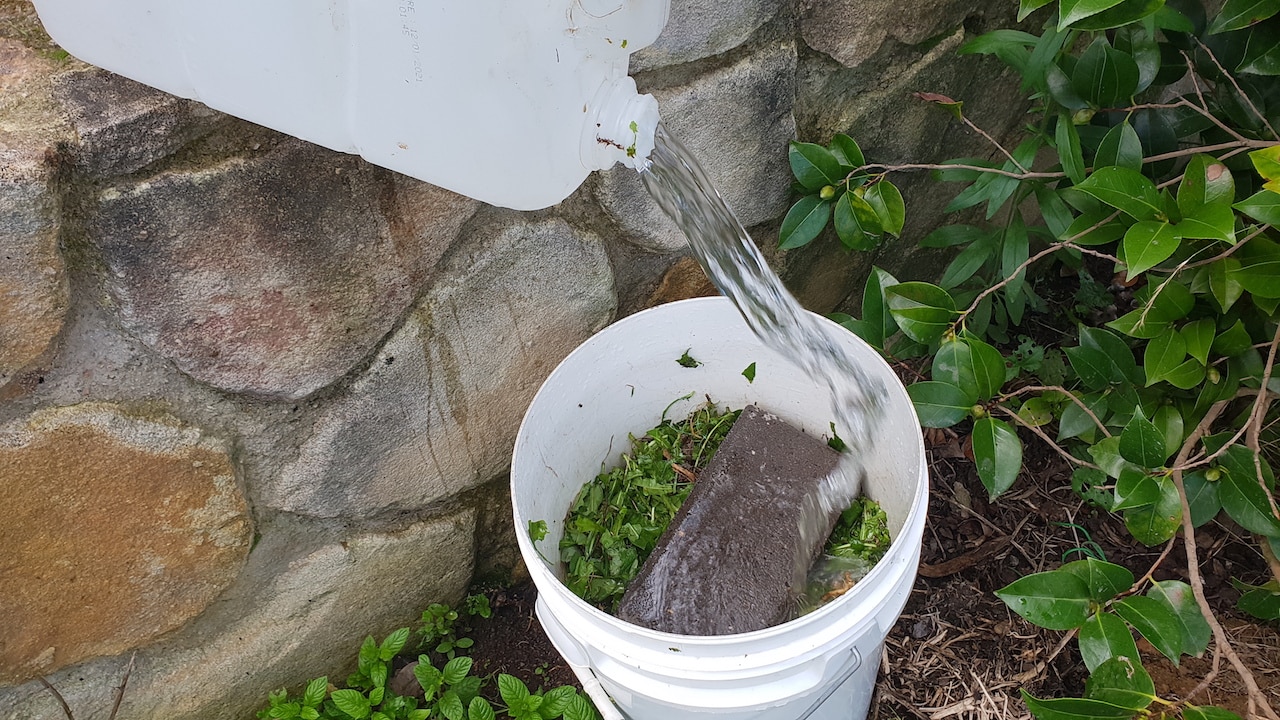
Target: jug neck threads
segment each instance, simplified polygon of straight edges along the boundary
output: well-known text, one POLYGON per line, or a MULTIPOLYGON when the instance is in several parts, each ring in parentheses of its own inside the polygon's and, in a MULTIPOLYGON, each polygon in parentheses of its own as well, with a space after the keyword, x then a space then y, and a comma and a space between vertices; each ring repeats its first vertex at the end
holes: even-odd
POLYGON ((657 102, 652 96, 638 94, 634 80, 628 76, 604 82, 587 107, 587 120, 582 143, 582 161, 589 170, 608 169, 618 162, 638 170, 646 169, 654 144, 654 139, 659 118, 657 102))

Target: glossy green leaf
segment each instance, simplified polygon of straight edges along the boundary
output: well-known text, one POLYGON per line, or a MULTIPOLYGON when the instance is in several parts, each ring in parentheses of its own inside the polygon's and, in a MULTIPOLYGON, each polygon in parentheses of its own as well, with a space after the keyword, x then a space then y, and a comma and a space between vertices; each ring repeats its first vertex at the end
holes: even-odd
POLYGON ((1128 100, 1137 90, 1140 74, 1137 64, 1130 55, 1114 48, 1103 38, 1097 38, 1078 59, 1071 75, 1071 84, 1076 93, 1096 107, 1109 108, 1126 104, 1128 100))
POLYGON ((1126 468, 1120 471, 1114 490, 1114 500, 1111 510, 1116 511, 1154 505, 1160 498, 1160 486, 1156 477, 1144 471, 1126 468))
POLYGON ((403 650, 409 638, 410 631, 408 627, 398 629, 386 637, 379 648, 379 656, 382 661, 390 661, 403 650))
POLYGON ((1122 566, 1091 557, 1086 558, 1062 565, 1059 569, 1074 574, 1086 583, 1090 591, 1091 597, 1095 602, 1102 603, 1109 601, 1122 592, 1127 591, 1134 583, 1135 579, 1132 572, 1122 566))
POLYGON ((1036 200, 1040 207, 1040 211, 1046 227, 1054 238, 1066 238, 1068 230, 1076 218, 1056 190, 1046 187, 1038 187, 1035 192, 1036 200))
POLYGON ((335 690, 329 697, 337 708, 356 720, 361 720, 370 716, 371 709, 370 700, 358 690, 350 689, 335 690))
POLYGON ((1165 0, 1122 0, 1121 3, 1107 10, 1075 23, 1073 27, 1079 30, 1107 30, 1133 23, 1155 13, 1164 6, 1165 0))
POLYGON ((878 341, 870 343, 879 348, 883 348, 885 340, 898 330, 897 325, 889 309, 884 295, 885 289, 899 283, 896 279, 883 269, 873 266, 864 289, 862 307, 863 321, 869 325, 878 341))
POLYGON ((1002 494, 1012 486, 1022 465, 1022 444, 1015 431, 1004 421, 988 417, 984 417, 974 422, 972 433, 972 445, 976 468, 980 479, 992 499, 1002 494))
POLYGON ((1244 214, 1260 222, 1272 225, 1280 225, 1280 194, 1267 190, 1260 190, 1252 196, 1234 204, 1233 207, 1244 214))
POLYGON ((1111 128, 1100 143, 1096 152, 1094 165, 1095 169, 1110 166, 1116 166, 1138 171, 1142 168, 1144 154, 1139 136, 1127 120, 1111 128))
POLYGON ((983 236, 962 250, 948 265, 939 284, 945 289, 955 288, 973 277, 993 257, 996 247, 996 238, 992 236, 983 236))
POLYGON ((966 333, 964 338, 970 348, 974 365, 974 374, 979 401, 985 401, 990 399, 999 392, 1005 381, 1005 359, 996 348, 970 333, 966 333))
POLYGON ((1142 371, 1138 367, 1132 351, 1122 339, 1109 331, 1099 328, 1081 327, 1079 334, 1081 346, 1094 348, 1102 352, 1107 358, 1111 366, 1112 382, 1118 383, 1127 382, 1139 385, 1143 379, 1142 371))
POLYGON ((1237 608, 1257 618, 1265 620, 1280 620, 1280 588, 1274 580, 1264 587, 1245 586, 1232 582, 1239 588, 1249 588, 1241 596, 1237 602, 1237 608))
POLYGON ((1082 626, 1089 617, 1091 601, 1089 589, 1083 580, 1071 573, 1058 570, 1027 575, 995 592, 1006 605, 1033 624, 1053 630, 1069 630, 1082 626))
POLYGON ((1100 390, 1106 387, 1112 380, 1112 364, 1104 352, 1093 348, 1081 346, 1064 348, 1063 352, 1067 357, 1072 368, 1087 388, 1094 390, 1100 390))
POLYGON ((1280 298, 1280 246, 1265 237, 1257 237, 1242 246, 1235 256, 1241 263, 1240 268, 1233 276, 1243 287, 1257 298, 1280 298))
MULTIPOLYGON (((1058 440, 1078 437, 1096 429, 1097 425, 1092 417, 1074 402, 1068 402, 1063 408, 1059 423, 1058 440)), ((1102 421, 1106 416, 1106 407, 1102 397, 1097 394, 1087 394, 1080 399, 1102 421)))
POLYGON ((1156 700, 1155 688, 1151 677, 1143 667, 1139 657, 1113 657, 1097 667, 1086 681, 1086 698, 1105 702, 1114 705, 1127 708, 1135 712, 1143 710, 1156 700))
POLYGON ((1241 320, 1237 320, 1234 324, 1219 333, 1215 338, 1211 347, 1211 352, 1227 357, 1239 356, 1249 350, 1252 345, 1252 341, 1241 320))
POLYGON ((885 180, 881 180, 870 187, 865 194, 864 198, 870 205, 874 209, 883 231, 896 237, 901 234, 905 221, 905 205, 900 191, 891 183, 885 180))
POLYGON ((783 220, 779 234, 779 248, 785 250, 804 246, 817 237, 825 227, 831 216, 833 202, 821 199, 817 194, 803 197, 793 205, 783 220))
POLYGON ((839 195, 835 202, 834 217, 834 224, 838 237, 845 246, 852 250, 869 250, 874 248, 879 242, 883 232, 879 217, 873 207, 855 190, 839 195))
MULTIPOLYGON (((944 212, 951 213, 970 208, 988 201, 999 191, 1011 181, 1016 184, 1016 180, 991 173, 982 173, 979 177, 952 199, 944 208, 944 212)), ((986 165, 994 165, 990 163, 982 163, 986 165)), ((949 174, 955 171, 945 171, 949 174)))
POLYGON ((576 691, 570 686, 561 686, 547 691, 543 697, 543 703, 538 709, 543 718, 556 718, 563 714, 568 707, 572 698, 576 695, 576 691))
POLYGON ((570 703, 564 715, 564 720, 600 720, 599 714, 586 698, 580 694, 575 694, 570 703))
POLYGON ((1157 284, 1150 284, 1135 293, 1135 299, 1140 300, 1149 310, 1149 314, 1157 320, 1169 322, 1180 320, 1188 315, 1195 306, 1195 296, 1187 286, 1175 278, 1163 280, 1157 284))
POLYGON ((1148 285, 1134 296, 1139 305, 1137 308, 1114 321, 1107 323, 1107 327, 1112 328, 1132 337, 1147 339, 1151 339, 1171 331, 1172 323, 1185 317, 1195 306, 1195 297, 1187 287, 1173 279, 1168 279, 1157 284, 1148 285))
POLYGON ((1089 108, 1089 104, 1074 91, 1071 80, 1057 63, 1050 63, 1047 67, 1045 73, 1045 88, 1054 101, 1066 108, 1073 111, 1081 111, 1089 108))
POLYGON ((837 133, 832 140, 830 151, 837 161, 843 165, 854 168, 858 168, 866 164, 865 157, 859 146, 853 138, 843 133, 837 133))
MULTIPOLYGON (((1079 377, 1091 389, 1098 390, 1103 389, 1109 384, 1129 382, 1128 368, 1123 366, 1127 356, 1130 360, 1133 356, 1122 343, 1117 349, 1106 338, 1115 336, 1103 335, 1099 330, 1088 328, 1081 328, 1081 345, 1075 348, 1064 348, 1064 352, 1079 377), (1105 341, 1101 347, 1097 341, 1101 339, 1105 341)), ((1137 370, 1135 362, 1132 370, 1137 370)))
POLYGON ((1182 715, 1185 720, 1244 720, 1238 715, 1225 709, 1213 706, 1200 706, 1188 705, 1183 708, 1182 715))
POLYGON ((503 701, 508 705, 516 704, 528 699, 530 695, 528 688, 522 681, 515 677, 507 674, 499 674, 498 681, 499 694, 503 701))
POLYGON ((1170 608, 1160 601, 1144 596, 1131 596, 1114 602, 1112 606, 1116 613, 1132 626, 1158 650, 1174 663, 1178 665, 1182 652, 1182 633, 1180 623, 1170 608))
MULTIPOLYGON (((995 215, 1020 185, 1020 181, 1013 177, 992 174, 988 191, 984 197, 988 205, 986 216, 989 220, 995 215)), ((1007 161, 1000 167, 1007 172, 1017 172, 1020 168, 1032 168, 1039 150, 1044 144, 1044 139, 1039 135, 1032 135, 1014 148, 1012 153, 1013 159, 1007 161)), ((1021 216, 1015 213, 1010 218, 1017 221, 1021 216)))
POLYGON ((1182 636, 1181 648, 1183 653, 1199 657, 1207 648, 1212 632, 1201 611, 1191 588, 1187 583, 1176 580, 1154 581, 1146 595, 1165 605, 1177 620, 1182 636))
POLYGON ((450 685, 457 684, 470 673, 472 666, 472 659, 464 656, 459 656, 448 661, 442 670, 444 682, 450 685))
POLYGON ((489 701, 482 697, 476 696, 470 702, 468 707, 467 716, 468 720, 495 720, 496 716, 494 711, 489 701))
POLYGON ((1042 397, 1034 397, 1029 399, 1018 408, 1017 413, 1022 422, 1031 427, 1039 427, 1049 424, 1054 418, 1053 409, 1049 402, 1042 397))
POLYGON ((1177 407, 1170 405, 1165 405, 1158 409, 1151 420, 1163 438, 1165 447, 1165 457, 1167 458, 1175 454, 1180 448, 1184 438, 1184 423, 1183 418, 1177 407))
POLYGON ((1117 220, 1107 220, 1108 216, 1116 213, 1109 211, 1101 214, 1087 214, 1076 217, 1060 238, 1084 246, 1095 246, 1111 243, 1123 236, 1127 226, 1117 220))
POLYGON ((1261 177, 1267 180, 1274 180, 1280 178, 1280 144, 1254 151, 1248 154, 1255 169, 1261 177))
POLYGON ((817 144, 792 141, 789 146, 788 159, 794 176, 806 189, 817 192, 826 186, 839 186, 845 177, 841 170, 840 160, 829 150, 817 144))
POLYGON ((1057 29, 1061 32, 1077 21, 1108 9, 1119 4, 1123 0, 1062 0, 1059 7, 1059 16, 1057 29))
POLYGON ((1203 470, 1184 474, 1183 481, 1190 510, 1193 527, 1200 527, 1209 522, 1220 512, 1222 506, 1219 496, 1217 482, 1208 481, 1203 470))
POLYGON ((431 700, 439 690, 443 681, 443 675, 441 671, 432 666, 429 662, 425 662, 421 660, 414 668, 413 673, 419 684, 424 689, 426 699, 431 700))
POLYGON ((443 694, 440 699, 436 704, 436 710, 448 720, 464 720, 465 709, 461 699, 455 690, 451 689, 443 694))
POLYGON ((1180 497, 1173 482, 1166 477, 1158 477, 1157 482, 1160 489, 1160 496, 1154 504, 1128 510, 1124 512, 1125 524, 1131 535, 1146 546, 1155 546, 1165 542, 1175 535, 1181 524, 1182 510, 1180 497))
POLYGON ((1231 308, 1243 293, 1244 289, 1240 284, 1237 275, 1241 267, 1240 261, 1232 256, 1215 261, 1207 267, 1210 291, 1220 310, 1224 313, 1231 308))
POLYGON ((303 700, 303 704, 307 706, 314 707, 319 706, 324 700, 328 694, 328 689, 327 676, 311 680, 304 691, 303 700))
POLYGON ((1169 30, 1181 33, 1193 33, 1196 31, 1195 24, 1185 15, 1181 12, 1166 4, 1156 15, 1154 19, 1156 27, 1165 30, 1169 30))
POLYGON ((1189 357, 1165 376, 1165 382, 1179 389, 1191 389, 1204 382, 1204 365, 1193 357, 1189 357))
POLYGON ((1273 514, 1267 492, 1257 480, 1256 472, 1252 469, 1232 468, 1224 472, 1218 482, 1219 497, 1223 508, 1233 520, 1248 531, 1262 535, 1280 537, 1280 520, 1273 514))
POLYGON ((1024 690, 1020 690, 1024 703, 1037 720, 1114 720, 1131 717, 1135 713, 1130 709, 1094 699, 1073 698, 1037 699, 1024 690))
POLYGON ((1214 321, 1209 318, 1203 318, 1185 325, 1178 331, 1185 343, 1187 353, 1198 360, 1203 364, 1207 364, 1210 350, 1214 337, 1214 321))
POLYGON ((1124 250, 1128 277, 1134 278, 1167 259, 1176 251, 1180 243, 1180 239, 1169 223, 1157 221, 1140 221, 1129 228, 1124 237, 1124 250))
POLYGON ((1210 35, 1242 29, 1266 19, 1280 11, 1280 0, 1228 0, 1208 28, 1210 35))
MULTIPOLYGON (((1262 481, 1268 489, 1275 489, 1275 478, 1270 465, 1263 456, 1257 455, 1243 445, 1236 444, 1230 446, 1219 456, 1218 461, 1221 468, 1240 476, 1247 476, 1256 479, 1260 470, 1262 481)), ((1209 446, 1208 439, 1205 446, 1209 446)))
POLYGON ((931 379, 960 388, 971 405, 976 402, 979 396, 972 354, 968 343, 956 338, 942 343, 935 355, 931 371, 931 379))
POLYGON ((884 338, 877 335, 872 325, 863 320, 857 319, 845 313, 831 313, 827 317, 844 327, 877 349, 884 350, 884 338))
POLYGON ((1107 323, 1106 327, 1111 328, 1131 337, 1142 339, 1152 339, 1171 331, 1172 325, 1169 321, 1158 321, 1148 307, 1143 306, 1107 323))
POLYGON ((885 288, 885 295, 890 311, 902 332, 911 339, 926 344, 934 342, 947 330, 956 314, 955 303, 949 294, 941 288, 927 283, 917 282, 905 282, 885 288))
POLYGON ((1092 196, 1098 200, 1122 211, 1138 220, 1157 220, 1163 217, 1163 203, 1153 182, 1137 171, 1125 167, 1109 166, 1098 169, 1075 188, 1092 196))
POLYGON ((1120 450, 1121 456, 1137 465, 1148 468, 1160 468, 1168 455, 1163 434, 1154 424, 1137 412, 1125 427, 1120 437, 1120 450))
POLYGON ((1179 333, 1163 333, 1150 341, 1144 351, 1144 365, 1147 376, 1146 386, 1150 386, 1165 379, 1181 365, 1187 356, 1185 341, 1179 333))
POLYGON ((1029 239, 1025 225, 1021 222, 1020 215, 1016 214, 1007 223, 1001 248, 1001 276, 1005 278, 1006 285, 1004 291, 1005 297, 1021 295, 1026 273, 1024 265, 1029 256, 1029 239))
POLYGON ((1009 29, 999 29, 978 36, 967 41, 957 50, 957 54, 995 54, 1012 67, 1022 67, 1026 64, 1028 48, 1036 45, 1040 38, 1025 32, 1009 29))
POLYGON ((1120 478, 1125 471, 1132 470, 1144 474, 1143 469, 1123 459, 1119 452, 1119 437, 1114 436, 1105 438, 1096 442, 1088 448, 1088 452, 1100 469, 1110 477, 1115 478, 1120 478))
POLYGON ((1138 658, 1139 654, 1131 631, 1127 623, 1111 612, 1098 612, 1093 615, 1080 627, 1077 638, 1082 658, 1088 668, 1091 672, 1108 660, 1116 657, 1138 658))
POLYGON ((1079 135, 1071 119, 1067 114, 1063 113, 1058 116, 1055 134, 1055 143, 1063 170, 1073 183, 1080 183, 1085 177, 1085 165, 1082 152, 1079 135))
POLYGON ((936 381, 923 381, 907 386, 907 392, 911 399, 922 427, 946 428, 954 425, 967 417, 973 404, 970 396, 958 387, 948 383, 936 381))
POLYGON ((1235 216, 1230 206, 1221 204, 1212 204, 1199 207, 1174 226, 1174 232, 1181 238, 1215 240, 1235 244, 1235 216))
POLYGON ((1177 203, 1182 214, 1189 217, 1205 205, 1221 205, 1230 206, 1235 196, 1235 185, 1230 170, 1221 162, 1209 155, 1199 154, 1192 157, 1187 166, 1177 192, 1177 203))
MULTIPOLYGON (((1160 47, 1153 36, 1153 31, 1142 25, 1134 23, 1117 29, 1114 35, 1114 44, 1116 48, 1132 56, 1139 69, 1139 80, 1136 91, 1140 92, 1151 86, 1159 74, 1162 64, 1160 47)), ((1161 6, 1164 0, 1160 0, 1161 6)), ((1114 10, 1120 10, 1119 6, 1114 10)), ((1145 6, 1139 9, 1145 10, 1145 6)))
POLYGON ((369 676, 371 681, 375 688, 385 686, 389 675, 389 668, 385 662, 379 662, 372 665, 369 669, 369 676))

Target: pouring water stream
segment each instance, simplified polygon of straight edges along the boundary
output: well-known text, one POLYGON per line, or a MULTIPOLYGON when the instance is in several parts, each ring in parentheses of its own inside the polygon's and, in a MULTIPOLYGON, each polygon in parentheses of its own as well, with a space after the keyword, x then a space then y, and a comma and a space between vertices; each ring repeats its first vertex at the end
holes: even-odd
MULTIPOLYGON (((826 517, 849 506, 859 495, 865 470, 862 460, 886 396, 886 387, 840 352, 827 326, 800 306, 769 266, 743 226, 723 200, 691 153, 659 123, 655 133, 655 147, 641 175, 645 187, 687 237, 698 260, 716 287, 734 303, 755 335, 767 346, 791 359, 801 371, 830 390, 833 415, 849 446, 836 469, 824 482, 818 497, 805 500, 811 505, 807 517, 826 517)), ((801 578, 810 560, 797 561, 801 578)), ((806 533, 821 532, 812 528, 801 528, 806 533)))

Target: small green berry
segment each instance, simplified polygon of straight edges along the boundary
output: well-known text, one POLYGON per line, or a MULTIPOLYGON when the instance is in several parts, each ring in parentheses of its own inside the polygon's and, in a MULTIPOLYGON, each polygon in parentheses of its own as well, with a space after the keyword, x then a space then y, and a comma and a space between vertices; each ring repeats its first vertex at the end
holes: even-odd
POLYGON ((836 190, 834 186, 826 185, 819 191, 819 197, 823 200, 828 200, 834 197, 836 190))
POLYGON ((1206 371, 1206 376, 1210 383, 1216 384, 1220 381, 1221 377, 1220 371, 1214 367, 1209 367, 1206 371))
POLYGON ((1210 482, 1215 482, 1221 479, 1221 471, 1217 467, 1208 469, 1205 473, 1206 480, 1210 482))
POLYGON ((970 408, 970 414, 976 419, 981 419, 987 415, 986 408, 982 405, 975 405, 970 408))

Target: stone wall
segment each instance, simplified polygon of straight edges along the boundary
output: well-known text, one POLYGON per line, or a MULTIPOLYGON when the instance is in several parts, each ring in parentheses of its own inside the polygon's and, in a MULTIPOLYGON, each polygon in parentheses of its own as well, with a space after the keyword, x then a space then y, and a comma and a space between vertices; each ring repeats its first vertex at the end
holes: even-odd
MULTIPOLYGON (((681 239, 626 168, 597 174, 557 208, 529 214, 498 209, 177 99, 70 59, 44 36, 27 0, 0 0, 0 503, 8 511, 0 529, 0 720, 48 720, 63 715, 37 677, 56 684, 81 720, 104 718, 125 665, 136 662, 119 719, 242 720, 262 704, 267 691, 321 674, 342 675, 361 638, 410 623, 430 602, 457 602, 473 579, 519 573, 504 472, 521 414, 545 375, 576 345, 614 319, 647 306, 711 291, 681 239)), ((710 175, 804 302, 821 312, 848 305, 872 260, 906 277, 927 277, 934 266, 912 248, 942 200, 932 188, 904 183, 915 220, 903 240, 872 255, 847 255, 830 236, 786 256, 770 249, 790 201, 786 144, 796 137, 825 143, 834 132, 852 132, 876 160, 894 161, 988 152, 942 114, 909 98, 923 89, 967 98, 978 121, 1008 107, 1011 84, 995 63, 953 55, 964 38, 1011 18, 1007 2, 827 0, 673 0, 671 22, 657 44, 632 58, 638 84, 658 98, 668 127, 702 157, 710 175)))

